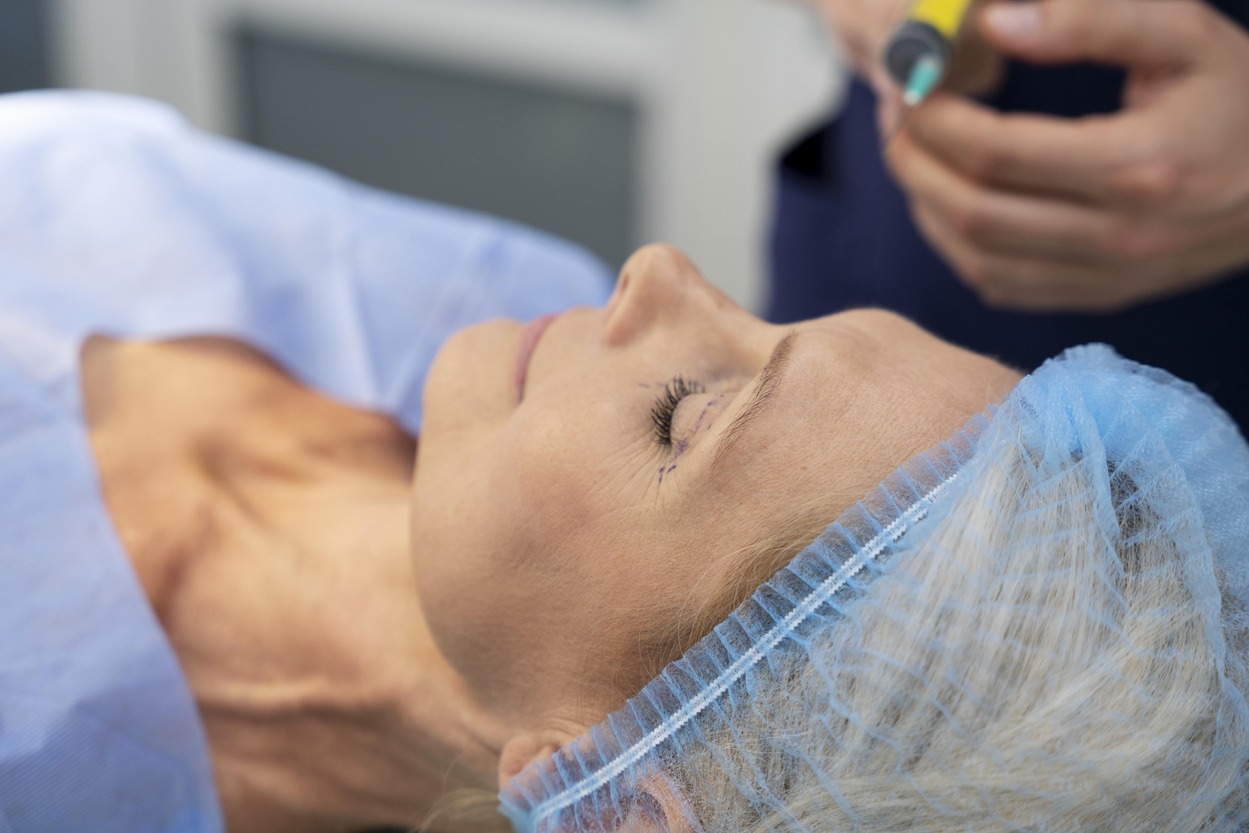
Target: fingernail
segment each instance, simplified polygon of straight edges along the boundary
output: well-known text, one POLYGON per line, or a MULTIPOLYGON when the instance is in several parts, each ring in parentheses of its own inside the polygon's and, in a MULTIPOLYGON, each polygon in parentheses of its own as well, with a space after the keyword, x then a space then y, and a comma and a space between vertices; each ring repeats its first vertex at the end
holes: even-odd
POLYGON ((985 10, 986 24, 1000 35, 1008 37, 1025 37, 1036 33, 1041 27, 1040 11, 1035 3, 1022 3, 998 2, 985 10))

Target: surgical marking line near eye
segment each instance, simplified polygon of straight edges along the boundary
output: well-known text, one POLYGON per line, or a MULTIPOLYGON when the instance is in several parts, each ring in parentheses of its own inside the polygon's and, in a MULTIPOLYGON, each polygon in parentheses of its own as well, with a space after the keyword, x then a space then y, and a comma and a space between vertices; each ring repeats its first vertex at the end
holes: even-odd
POLYGON ((705 392, 704 386, 697 381, 687 380, 683 375, 677 375, 665 385, 664 390, 651 410, 651 418, 655 431, 655 442, 665 447, 673 446, 672 424, 676 409, 682 400, 688 396, 705 392))

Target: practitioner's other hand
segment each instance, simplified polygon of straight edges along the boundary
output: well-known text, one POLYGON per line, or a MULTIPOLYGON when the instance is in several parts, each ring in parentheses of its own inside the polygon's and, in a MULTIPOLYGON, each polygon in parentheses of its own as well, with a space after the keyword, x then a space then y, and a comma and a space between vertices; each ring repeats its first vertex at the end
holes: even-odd
POLYGON ((940 92, 914 110, 886 150, 887 163, 906 192, 919 229, 959 275, 990 305, 1020 309, 1110 311, 1213 283, 1249 260, 1249 36, 1233 22, 1198 0, 1035 0, 997 4, 980 16, 980 30, 990 44, 1005 53, 1039 65, 1088 61, 1125 67, 1129 76, 1120 112, 1071 120, 1028 114, 1001 114, 961 96, 940 92))

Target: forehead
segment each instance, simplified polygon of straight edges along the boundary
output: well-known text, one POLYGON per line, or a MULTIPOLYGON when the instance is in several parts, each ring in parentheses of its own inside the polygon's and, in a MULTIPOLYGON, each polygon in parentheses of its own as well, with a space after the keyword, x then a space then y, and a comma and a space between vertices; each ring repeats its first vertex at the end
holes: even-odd
POLYGON ((829 509, 838 511, 864 494, 905 461, 951 435, 988 404, 1005 396, 1018 380, 1018 374, 993 361, 944 342, 896 315, 868 310, 829 316, 795 325, 783 374, 773 387, 768 400, 723 453, 722 488, 740 495, 751 492, 751 503, 772 509, 798 501, 829 499, 829 509))

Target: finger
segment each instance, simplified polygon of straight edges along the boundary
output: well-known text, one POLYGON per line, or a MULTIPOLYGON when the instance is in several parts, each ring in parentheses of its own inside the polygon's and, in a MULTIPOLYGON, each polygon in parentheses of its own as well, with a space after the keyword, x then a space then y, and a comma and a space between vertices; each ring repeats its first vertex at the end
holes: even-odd
POLYGON ((912 199, 923 203, 944 217, 947 224, 975 245, 1002 254, 1039 256, 1097 267, 1110 264, 1121 256, 1124 221, 1110 211, 1080 203, 988 187, 966 178, 903 134, 887 149, 886 158, 893 173, 912 199))
POLYGON ((877 26, 862 3, 825 3, 821 5, 827 25, 834 35, 834 39, 841 48, 842 56, 860 77, 868 77, 878 63, 877 26))
POLYGON ((968 178, 991 186, 1076 199, 1093 204, 1118 204, 1151 197, 1151 188, 1163 192, 1172 185, 1160 174, 1157 183, 1144 176, 1125 177, 1125 172, 1143 170, 1140 166, 1151 160, 1150 131, 1142 126, 1148 114, 1124 113, 1111 117, 1092 116, 1077 120, 1018 113, 1001 114, 968 99, 938 92, 915 110, 907 121, 906 132, 968 178))
POLYGON ((1184 65, 1197 61, 1207 40, 1210 10, 1196 0, 1096 0, 1030 0, 1026 2, 997 4, 985 10, 980 18, 982 34, 994 45, 1015 56, 1034 63, 1067 63, 1086 60, 1123 66, 1150 67, 1184 65))
POLYGON ((1105 312, 1124 308, 1133 301, 1133 285, 1121 272, 1102 270, 1039 258, 997 254, 979 249, 960 236, 940 214, 921 204, 915 204, 913 211, 917 224, 926 238, 961 280, 988 306, 1019 311, 1044 312, 1078 311, 1105 312))
POLYGON ((904 117, 904 108, 901 95, 896 89, 886 89, 877 97, 877 127, 882 146, 887 146, 901 127, 904 117))

